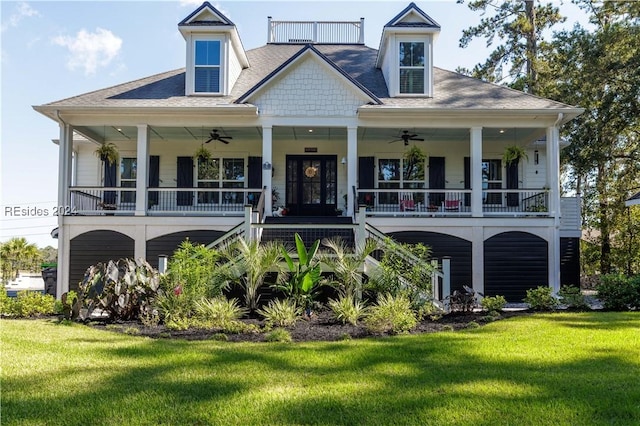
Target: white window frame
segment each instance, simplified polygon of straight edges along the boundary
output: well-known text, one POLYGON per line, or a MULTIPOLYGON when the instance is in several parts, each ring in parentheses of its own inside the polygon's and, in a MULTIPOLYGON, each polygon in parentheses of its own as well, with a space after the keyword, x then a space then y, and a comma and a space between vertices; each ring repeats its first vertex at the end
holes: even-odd
POLYGON ((227 70, 228 66, 227 43, 227 38, 223 35, 207 35, 195 34, 191 35, 190 48, 188 52, 188 62, 189 66, 187 87, 189 95, 203 96, 222 96, 227 94, 227 70), (215 41, 220 43, 220 61, 219 65, 196 65, 196 44, 203 41, 207 42, 215 41), (196 68, 219 68, 219 92, 200 92, 196 91, 196 68))
MULTIPOLYGON (((379 189, 397 189, 395 188, 381 188, 379 183, 397 184, 399 192, 404 189, 411 191, 415 191, 426 188, 426 164, 424 164, 423 171, 424 175, 422 180, 404 180, 404 173, 405 161, 404 157, 397 155, 386 155, 384 154, 376 157, 376 187, 379 189), (381 168, 379 163, 382 161, 387 161, 391 160, 399 160, 399 180, 381 180, 379 176, 381 168), (421 184, 421 188, 404 187, 408 184, 421 184)), ((392 193, 389 193, 389 202, 381 203, 380 200, 383 194, 381 192, 376 201, 380 205, 393 205, 398 204, 399 201, 393 201, 392 193)))
MULTIPOLYGON (((232 184, 242 183, 242 188, 246 188, 246 176, 248 159, 246 157, 229 155, 231 156, 213 157, 207 161, 218 161, 218 172, 217 177, 210 179, 199 179, 200 160, 198 158, 195 170, 195 178, 194 180, 196 188, 200 188, 200 183, 210 183, 217 184, 217 186, 212 186, 207 188, 225 189, 223 188, 233 188, 232 184), (243 179, 225 179, 225 175, 224 168, 226 160, 241 160, 243 168, 243 179)), ((200 201, 200 196, 196 196, 196 203, 199 205, 240 204, 244 204, 244 197, 240 195, 240 200, 237 200, 237 196, 233 203, 229 202, 229 198, 225 197, 226 194, 233 194, 230 192, 202 192, 202 194, 216 194, 213 196, 208 196, 202 197, 206 199, 210 198, 210 201, 200 201)))
POLYGON ((430 48, 426 40, 419 40, 399 39, 397 46, 397 55, 396 59, 398 67, 398 93, 402 96, 411 96, 424 95, 428 90, 428 81, 427 68, 429 60, 428 49, 430 48), (402 65, 400 62, 400 46, 404 43, 421 43, 423 46, 423 50, 424 62, 422 66, 414 66, 402 65), (422 70, 423 82, 423 92, 402 92, 401 75, 403 70, 422 70))

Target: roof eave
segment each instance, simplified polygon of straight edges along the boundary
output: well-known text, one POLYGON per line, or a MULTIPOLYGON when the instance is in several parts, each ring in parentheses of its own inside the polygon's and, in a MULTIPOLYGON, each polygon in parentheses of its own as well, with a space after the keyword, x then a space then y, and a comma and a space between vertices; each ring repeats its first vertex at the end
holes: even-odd
POLYGON ((558 125, 562 125, 574 119, 585 111, 583 108, 538 109, 512 109, 508 110, 502 109, 480 108, 435 108, 413 107, 404 107, 396 105, 382 105, 367 105, 363 106, 358 109, 358 116, 362 118, 374 118, 380 116, 388 117, 394 115, 411 116, 415 117, 426 116, 432 117, 437 116, 442 116, 467 117, 471 114, 482 116, 490 116, 499 115, 507 117, 513 117, 536 116, 544 115, 550 118, 557 118, 559 114, 563 114, 558 125))
POLYGON ((132 107, 110 106, 70 106, 48 105, 33 106, 34 110, 51 119, 58 122, 60 116, 63 120, 65 115, 84 116, 92 116, 101 117, 105 115, 116 116, 121 116, 129 118, 132 116, 169 115, 177 117, 182 116, 190 117, 194 115, 203 114, 210 114, 214 111, 216 115, 234 116, 240 118, 257 116, 258 112, 258 108, 254 105, 248 104, 238 104, 232 103, 226 104, 209 106, 187 107, 183 106, 177 107, 132 107))

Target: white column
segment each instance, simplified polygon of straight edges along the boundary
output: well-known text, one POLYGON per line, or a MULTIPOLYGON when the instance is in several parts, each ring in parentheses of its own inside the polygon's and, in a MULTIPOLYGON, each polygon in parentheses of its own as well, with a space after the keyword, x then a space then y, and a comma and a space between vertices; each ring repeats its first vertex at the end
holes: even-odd
POLYGON ((473 217, 482 217, 483 213, 482 194, 482 140, 482 127, 474 127, 470 129, 470 157, 471 179, 471 186, 472 190, 471 199, 471 208, 473 217))
POLYGON ((134 243, 134 259, 146 259, 146 225, 136 225, 134 230, 135 234, 134 243))
POLYGON ((135 216, 146 216, 148 200, 147 193, 148 180, 149 158, 149 127, 145 123, 137 126, 138 130, 137 139, 137 167, 136 190, 136 203, 135 216))
MULTIPOLYGON (((480 226, 475 226, 472 230, 472 288, 477 292, 484 294, 484 229, 480 226)), ((482 297, 478 296, 480 300, 482 297)))
MULTIPOLYGON (((58 206, 63 212, 67 210, 65 206, 70 206, 69 187, 71 183, 71 168, 73 141, 73 128, 68 124, 61 122, 60 125, 59 150, 59 159, 58 206)), ((69 268, 70 242, 68 226, 65 225, 65 217, 59 214, 58 219, 58 257, 57 280, 57 298, 60 299, 61 295, 69 290, 69 268)))
POLYGON ((60 126, 59 149, 59 166, 58 199, 58 205, 64 210, 69 204, 69 187, 71 183, 71 168, 73 141, 73 127, 65 123, 61 123, 60 126))
POLYGON ((347 210, 346 212, 347 216, 353 217, 355 200, 354 197, 353 189, 356 185, 357 179, 358 155, 357 148, 357 126, 347 127, 347 204, 347 210))
MULTIPOLYGON (((262 155, 262 160, 263 164, 262 171, 262 178, 263 186, 266 187, 265 200, 265 216, 272 216, 272 170, 273 166, 272 143, 272 126, 263 126, 262 155), (267 165, 268 163, 268 167, 264 167, 267 165)), ((280 197, 285 197, 284 191, 280 191, 280 197)))
POLYGON ((547 184, 549 188, 549 213, 554 219, 554 224, 549 233, 548 248, 548 260, 549 284, 555 294, 560 290, 560 236, 559 232, 560 222, 560 184, 559 173, 560 169, 559 152, 559 132, 557 127, 548 127, 546 132, 547 168, 547 184))

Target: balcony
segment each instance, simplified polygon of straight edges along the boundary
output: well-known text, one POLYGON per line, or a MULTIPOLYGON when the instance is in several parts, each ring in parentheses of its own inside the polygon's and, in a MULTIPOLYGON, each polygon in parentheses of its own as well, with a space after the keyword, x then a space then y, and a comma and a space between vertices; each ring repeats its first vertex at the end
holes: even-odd
POLYGON ((268 22, 268 43, 305 44, 364 44, 364 19, 356 21, 274 21, 269 17, 268 22))

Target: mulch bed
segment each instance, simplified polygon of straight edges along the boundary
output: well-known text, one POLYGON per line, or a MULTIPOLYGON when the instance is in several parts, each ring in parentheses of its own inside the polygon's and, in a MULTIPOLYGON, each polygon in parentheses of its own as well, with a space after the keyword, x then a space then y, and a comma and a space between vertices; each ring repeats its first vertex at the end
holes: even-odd
MULTIPOLYGON (((297 342, 312 341, 335 341, 368 337, 372 336, 363 325, 342 324, 334 320, 330 311, 327 310, 312 314, 311 318, 300 319, 293 327, 287 328, 291 335, 293 340, 297 342)), ((162 325, 151 327, 146 327, 139 322, 119 322, 109 323, 101 321, 93 321, 88 324, 95 328, 155 338, 169 338, 189 340, 205 340, 217 337, 221 331, 206 329, 169 330, 162 325)), ((474 312, 470 313, 452 313, 438 317, 428 318, 419 323, 411 332, 411 334, 431 333, 446 330, 458 330, 470 327, 470 323, 482 325, 497 319, 489 319, 485 312, 474 312)), ((227 334, 228 341, 239 342, 264 342, 266 333, 254 333, 227 334)), ((510 311, 502 313, 498 320, 515 316, 530 315, 531 311, 510 311)), ((256 319, 246 319, 242 322, 254 324, 260 327, 264 326, 264 322, 256 319)))

